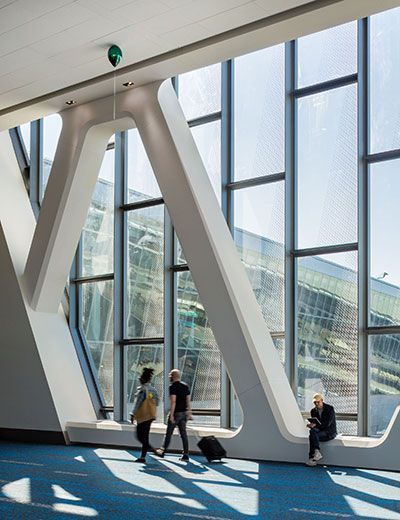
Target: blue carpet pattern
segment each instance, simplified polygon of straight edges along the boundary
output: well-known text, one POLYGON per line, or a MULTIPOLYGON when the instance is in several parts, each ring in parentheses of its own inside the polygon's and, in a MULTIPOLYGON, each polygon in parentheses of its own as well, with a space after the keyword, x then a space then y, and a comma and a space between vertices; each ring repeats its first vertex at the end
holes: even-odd
POLYGON ((295 464, 254 462, 228 459, 223 464, 209 464, 200 456, 193 457, 189 463, 179 462, 177 455, 168 455, 164 460, 149 455, 147 465, 133 463, 139 453, 132 450, 72 446, 50 446, 6 443, 0 444, 0 519, 21 519, 76 518, 94 517, 108 519, 169 519, 220 520, 250 518, 277 519, 330 519, 361 518, 400 519, 400 473, 321 466, 313 468, 295 464))

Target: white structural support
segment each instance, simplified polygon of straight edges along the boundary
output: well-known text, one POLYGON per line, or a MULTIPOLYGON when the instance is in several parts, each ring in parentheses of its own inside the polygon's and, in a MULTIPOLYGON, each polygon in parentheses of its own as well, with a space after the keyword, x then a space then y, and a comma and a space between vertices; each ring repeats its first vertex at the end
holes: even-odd
MULTIPOLYGON (((106 110, 103 109, 103 118, 96 118, 96 111, 88 107, 80 107, 76 110, 62 112, 62 130, 34 236, 25 270, 25 278, 33 309, 44 312, 55 312, 58 308, 88 211, 107 144, 117 125, 115 121, 108 122, 111 117, 112 104, 105 104, 106 110)), ((118 128, 123 129, 124 121, 118 121, 118 128)), ((132 126, 130 118, 124 123, 132 126)))
MULTIPOLYGON (((63 130, 25 272, 33 308, 56 312, 90 203, 90 199, 108 139, 115 131, 137 126, 139 132, 184 251, 191 272, 204 305, 228 372, 233 383, 244 413, 244 423, 240 430, 224 441, 231 456, 302 462, 307 454, 307 432, 303 419, 229 231, 170 80, 137 88, 117 96, 115 120, 110 121, 112 98, 105 99, 70 109, 63 114, 63 130)), ((396 450, 400 435, 400 417, 396 414, 384 439, 357 439, 332 441, 326 451, 326 463, 398 469, 400 465, 400 450, 396 450)), ((101 425, 96 425, 96 431, 101 431, 101 425)))
POLYGON ((41 438, 48 439, 44 432, 63 434, 66 422, 74 417, 78 420, 96 420, 95 413, 71 336, 67 320, 59 301, 53 313, 37 312, 32 309, 23 278, 24 269, 35 228, 35 219, 8 132, 0 132, 0 325, 0 392, 3 404, 0 416, 0 428, 15 430, 33 430, 42 432, 41 438))

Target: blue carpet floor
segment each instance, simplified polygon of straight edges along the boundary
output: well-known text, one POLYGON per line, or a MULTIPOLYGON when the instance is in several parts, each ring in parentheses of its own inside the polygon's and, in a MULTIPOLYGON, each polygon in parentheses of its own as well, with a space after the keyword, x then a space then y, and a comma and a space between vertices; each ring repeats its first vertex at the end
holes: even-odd
POLYGON ((400 519, 400 473, 319 466, 315 468, 292 464, 250 462, 230 459, 223 464, 208 464, 200 457, 193 457, 190 463, 181 463, 175 454, 160 460, 150 455, 147 466, 134 463, 137 451, 86 447, 70 447, 0 443, 0 519, 30 519, 98 517, 108 519, 180 519, 217 520, 249 518, 282 519, 361 518, 400 519))

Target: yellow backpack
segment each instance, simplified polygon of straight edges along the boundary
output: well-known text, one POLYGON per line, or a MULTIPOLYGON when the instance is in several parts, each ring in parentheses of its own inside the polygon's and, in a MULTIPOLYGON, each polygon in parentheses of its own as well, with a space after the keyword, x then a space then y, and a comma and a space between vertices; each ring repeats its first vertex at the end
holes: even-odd
POLYGON ((147 421, 156 419, 156 401, 153 392, 150 390, 146 389, 146 396, 144 400, 138 409, 135 415, 136 420, 138 424, 147 421))

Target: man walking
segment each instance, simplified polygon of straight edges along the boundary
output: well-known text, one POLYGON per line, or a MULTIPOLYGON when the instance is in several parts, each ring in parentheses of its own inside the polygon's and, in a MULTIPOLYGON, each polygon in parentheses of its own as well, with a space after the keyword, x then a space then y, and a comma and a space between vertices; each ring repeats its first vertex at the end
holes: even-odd
POLYGON ((316 466, 318 461, 322 459, 323 457, 320 450, 320 442, 325 442, 333 439, 337 436, 336 423, 336 418, 333 406, 325 403, 321 394, 315 394, 313 397, 314 408, 310 412, 311 417, 307 426, 310 430, 309 435, 309 460, 305 463, 309 466, 316 466))
POLYGON ((181 377, 179 369, 174 369, 170 372, 169 377, 171 384, 169 389, 170 401, 170 409, 167 426, 167 431, 163 442, 163 446, 155 452, 158 456, 163 457, 170 443, 175 427, 178 427, 183 446, 183 454, 180 461, 189 461, 188 451, 189 451, 186 425, 187 421, 192 419, 190 396, 190 391, 188 385, 180 380, 181 377))

